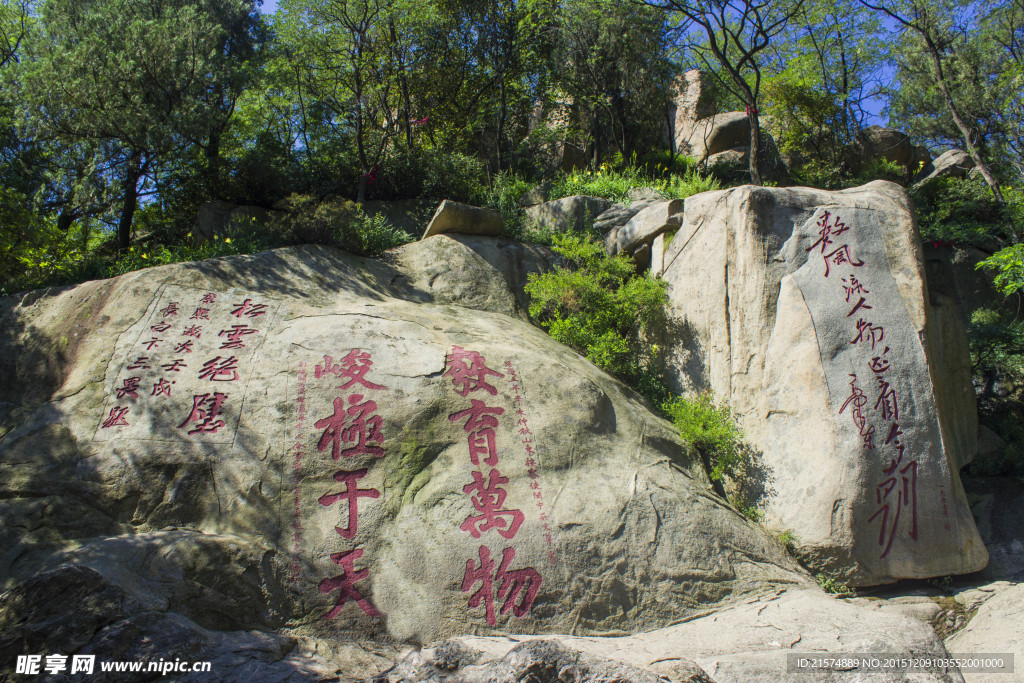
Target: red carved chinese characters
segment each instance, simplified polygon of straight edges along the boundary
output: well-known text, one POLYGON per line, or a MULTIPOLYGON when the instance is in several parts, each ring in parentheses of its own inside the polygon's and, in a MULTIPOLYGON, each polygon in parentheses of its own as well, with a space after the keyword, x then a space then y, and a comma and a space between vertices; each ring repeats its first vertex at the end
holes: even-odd
POLYGON ((345 500, 347 507, 348 523, 346 527, 335 527, 338 534, 347 539, 353 539, 357 531, 358 517, 358 497, 365 497, 375 499, 380 497, 380 491, 376 489, 358 489, 357 480, 366 476, 368 469, 363 468, 355 471, 340 471, 334 474, 334 479, 344 485, 344 490, 338 493, 328 493, 320 497, 318 501, 322 506, 329 506, 340 500, 345 500))
POLYGON ((251 299, 246 299, 240 304, 236 304, 236 308, 231 311, 231 315, 240 318, 244 315, 248 317, 256 317, 265 314, 267 306, 264 304, 254 304, 251 299))
POLYGON ((524 520, 524 514, 519 510, 501 510, 508 493, 500 486, 509 482, 508 478, 501 475, 497 469, 491 469, 486 481, 482 472, 473 470, 474 481, 463 488, 464 493, 472 496, 471 500, 478 514, 468 516, 460 528, 470 533, 473 538, 480 538, 483 533, 494 528, 502 536, 508 539, 513 538, 524 520))
POLYGON ((382 419, 379 415, 370 415, 378 409, 376 402, 369 400, 360 403, 364 397, 360 394, 354 394, 348 397, 350 405, 346 410, 344 405, 345 401, 343 397, 334 398, 334 414, 316 422, 315 427, 324 431, 318 444, 318 450, 323 451, 330 445, 333 459, 338 460, 340 456, 350 457, 360 454, 370 454, 381 458, 385 451, 379 445, 383 439, 380 430, 382 419), (341 442, 348 443, 356 442, 355 446, 342 450, 340 446, 341 442), (351 417, 351 423, 346 425, 351 417))
MULTIPOLYGON (((454 346, 446 358, 446 370, 443 376, 451 378, 452 386, 456 394, 469 399, 469 406, 450 415, 449 421, 461 424, 466 434, 472 480, 462 488, 475 510, 465 518, 459 529, 477 539, 492 531, 502 538, 513 540, 526 519, 523 511, 506 504, 509 496, 506 486, 511 481, 499 471, 500 458, 497 445, 498 418, 506 413, 505 408, 469 395, 475 392, 497 397, 497 388, 488 381, 492 377, 503 378, 507 376, 487 367, 486 360, 479 352, 454 346)), ((478 550, 479 566, 468 559, 462 586, 462 592, 472 592, 468 602, 470 608, 484 607, 487 625, 494 626, 497 619, 495 600, 505 600, 499 614, 512 613, 520 619, 530 611, 541 585, 541 576, 532 566, 512 571, 509 567, 517 552, 512 546, 502 549, 502 559, 496 571, 489 546, 481 545, 478 550)), ((525 441, 531 433, 525 418, 519 418, 516 429, 525 441)), ((513 384, 519 404, 518 385, 513 384)), ((533 487, 536 498, 540 487, 533 487)))
POLYGON ((364 377, 373 364, 370 354, 353 348, 339 363, 333 363, 332 357, 325 355, 323 363, 314 367, 314 375, 317 379, 327 374, 331 374, 349 380, 344 384, 339 386, 338 390, 346 390, 357 384, 372 390, 386 390, 386 387, 371 382, 364 377))
POLYGON ((128 426, 126 416, 129 412, 129 408, 125 407, 114 407, 110 412, 106 420, 101 424, 104 429, 116 426, 128 426))
POLYGON ((345 552, 332 554, 330 559, 343 568, 339 576, 323 580, 319 585, 320 592, 327 594, 336 590, 340 591, 333 609, 323 616, 328 619, 336 617, 349 599, 356 603, 368 615, 374 617, 383 616, 354 586, 355 583, 364 579, 369 575, 369 569, 364 568, 357 571, 354 567, 355 561, 362 557, 364 551, 360 548, 345 552))
MULTIPOLYGON (((260 320, 267 311, 267 305, 249 302, 243 306, 248 317, 243 324, 230 317, 228 305, 217 304, 217 295, 212 292, 187 294, 189 290, 173 286, 165 292, 166 299, 156 304, 146 325, 149 331, 136 337, 134 351, 110 391, 110 398, 120 403, 126 400, 133 401, 132 412, 148 410, 151 401, 160 401, 159 415, 131 419, 133 428, 145 423, 159 429, 159 417, 168 408, 181 411, 180 415, 188 415, 179 432, 177 419, 162 426, 185 438, 196 439, 217 433, 223 422, 231 422, 225 414, 230 404, 225 402, 227 394, 214 391, 215 383, 235 382, 242 379, 246 362, 250 362, 259 332, 253 320, 260 320), (204 339, 202 321, 209 321, 220 333, 204 339), (218 345, 221 349, 231 349, 235 355, 217 354, 218 345), (194 401, 190 408, 187 403, 189 396, 194 401)), ((101 424, 110 419, 104 413, 101 424)))
MULTIPOLYGON (((876 451, 875 436, 886 434, 885 441, 878 449, 880 453, 892 454, 882 467, 882 478, 875 488, 875 499, 878 507, 868 521, 879 523, 878 545, 881 559, 889 554, 898 531, 900 520, 909 515, 908 536, 913 540, 918 539, 917 504, 917 481, 918 465, 915 459, 904 460, 906 446, 901 440, 899 397, 892 378, 887 375, 893 365, 888 357, 891 348, 881 345, 885 338, 885 328, 867 319, 868 312, 874 309, 870 290, 852 273, 842 279, 842 295, 846 306, 853 305, 844 316, 852 321, 856 319, 854 332, 849 344, 857 348, 870 349, 871 357, 865 364, 875 378, 878 390, 871 398, 857 385, 857 374, 850 372, 850 393, 838 411, 840 415, 848 410, 862 440, 862 449, 876 451), (868 421, 871 416, 887 425, 879 431, 868 421)), ((825 211, 818 222, 819 238, 807 251, 818 250, 824 261, 826 279, 833 269, 844 266, 860 267, 865 263, 852 255, 848 244, 833 244, 833 238, 849 229, 839 218, 825 211)))
POLYGON ((478 608, 483 602, 486 622, 491 626, 496 625, 494 585, 498 584, 497 599, 504 600, 501 610, 501 615, 511 611, 520 618, 528 613, 542 585, 542 578, 536 570, 528 567, 516 570, 507 569, 515 558, 516 552, 512 547, 504 548, 501 562, 496 572, 489 547, 480 546, 478 552, 480 565, 474 568, 474 560, 467 560, 463 581, 461 588, 462 592, 470 592, 477 583, 481 587, 471 595, 468 604, 470 608, 478 608))
POLYGON ((199 379, 207 379, 213 381, 233 381, 238 379, 237 365, 238 365, 237 359, 233 356, 223 359, 219 355, 205 362, 199 374, 199 379))
MULTIPOLYGON (((317 429, 323 430, 317 445, 319 452, 329 451, 333 460, 363 456, 384 457, 382 419, 377 413, 378 403, 362 393, 335 396, 332 403, 333 413, 313 423, 317 429), (348 448, 342 448, 342 444, 355 444, 348 448)), ((335 531, 341 537, 350 541, 356 538, 359 529, 359 498, 376 499, 382 497, 382 491, 373 487, 359 488, 359 480, 368 476, 369 467, 337 471, 332 478, 343 486, 340 491, 329 491, 318 498, 318 504, 329 508, 337 503, 345 506, 342 511, 343 525, 335 525, 335 531)), ((356 571, 354 563, 364 554, 362 548, 353 548, 344 552, 332 554, 331 560, 343 567, 342 575, 322 580, 319 586, 322 593, 340 591, 333 609, 323 616, 328 619, 336 617, 347 602, 355 602, 368 616, 381 617, 381 613, 353 585, 369 576, 369 567, 356 571)), ((322 378, 328 375, 348 380, 336 389, 342 391, 358 385, 360 391, 388 391, 386 387, 365 377, 373 365, 371 353, 352 348, 337 364, 331 356, 324 356, 324 362, 314 368, 314 378, 322 378)), ((244 304, 238 307, 239 315, 260 315, 244 304)))
POLYGON ((221 330, 217 336, 227 336, 227 341, 220 346, 220 349, 239 349, 244 347, 244 336, 258 333, 258 330, 249 328, 247 325, 241 325, 232 325, 229 330, 221 330))
POLYGON ((182 429, 191 423, 197 426, 190 430, 187 434, 214 433, 226 424, 224 420, 220 419, 223 404, 229 395, 218 392, 212 394, 206 393, 193 397, 193 406, 189 414, 177 428, 182 429))
POLYGON ((497 391, 494 387, 486 382, 486 376, 491 375, 498 377, 504 377, 504 375, 486 367, 483 357, 479 353, 472 351, 468 351, 458 346, 453 346, 451 352, 447 358, 447 369, 443 376, 451 376, 456 393, 465 397, 472 391, 483 390, 492 395, 496 395, 497 391))
POLYGON ((116 396, 118 400, 128 397, 135 399, 138 399, 138 391, 141 378, 139 377, 130 377, 125 379, 123 385, 120 387, 115 388, 116 396))

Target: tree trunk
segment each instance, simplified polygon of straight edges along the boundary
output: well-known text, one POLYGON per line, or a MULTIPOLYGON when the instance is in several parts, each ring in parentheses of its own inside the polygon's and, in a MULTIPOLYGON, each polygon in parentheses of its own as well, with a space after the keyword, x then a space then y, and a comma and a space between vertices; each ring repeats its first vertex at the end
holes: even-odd
POLYGON ((366 190, 368 183, 368 173, 363 173, 360 178, 357 191, 356 203, 362 205, 365 200, 366 190))
POLYGON ((138 182, 142 175, 143 170, 142 163, 142 155, 136 151, 131 157, 126 168, 123 183, 123 198, 122 209, 117 232, 119 250, 125 250, 130 246, 133 218, 137 207, 138 193, 138 182))
POLYGON ((204 152, 206 159, 206 177, 207 191, 212 199, 216 199, 221 198, 220 176, 221 164, 220 148, 221 136, 220 131, 211 131, 204 152))
POLYGON ((752 185, 762 185, 762 181, 759 168, 760 160, 760 132, 759 115, 754 105, 747 105, 747 112, 748 118, 750 125, 750 145, 748 158, 749 160, 749 171, 752 185))

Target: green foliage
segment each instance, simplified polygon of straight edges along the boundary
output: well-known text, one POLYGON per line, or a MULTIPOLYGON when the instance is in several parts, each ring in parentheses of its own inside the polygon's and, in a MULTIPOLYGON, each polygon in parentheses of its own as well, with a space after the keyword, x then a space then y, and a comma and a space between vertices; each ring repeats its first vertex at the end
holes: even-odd
POLYGON ((320 201, 308 195, 290 195, 281 205, 288 214, 272 219, 266 229, 269 239, 276 245, 318 244, 337 247, 365 256, 378 256, 389 248, 410 242, 413 237, 394 227, 382 216, 368 217, 355 202, 336 198, 320 201))
POLYGON ((821 572, 816 574, 815 578, 820 587, 827 593, 834 595, 839 598, 844 598, 855 597, 856 593, 853 588, 833 575, 821 572))
POLYGON ((911 192, 915 205, 919 229, 923 240, 964 246, 968 245, 991 249, 993 245, 1007 240, 1006 228, 1009 217, 1006 211, 995 199, 991 191, 982 178, 946 178, 927 183, 911 192))
POLYGON ((975 476, 1012 476, 1024 478, 1024 410, 1018 400, 1021 386, 1024 386, 1024 321, 1006 309, 979 308, 973 312, 968 330, 971 351, 972 369, 976 385, 979 389, 979 409, 984 423, 1008 444, 1002 452, 976 457, 966 471, 975 476), (1013 389, 1008 395, 995 392, 996 382, 1013 389))
POLYGON ((1024 379, 1024 320, 1003 310, 980 308, 972 312, 968 332, 971 348, 972 368, 977 375, 996 370, 1024 379))
POLYGON ((798 540, 795 534, 790 530, 787 529, 773 534, 776 539, 786 550, 790 555, 795 554, 795 550, 798 540))
POLYGON ((91 250, 66 246, 58 259, 50 257, 33 263, 20 275, 0 283, 0 297, 43 287, 68 285, 90 280, 105 279, 148 267, 188 261, 196 261, 216 257, 251 253, 266 248, 266 244, 253 237, 241 237, 235 236, 198 243, 139 245, 135 245, 119 253, 107 248, 91 250))
POLYGON ((996 288, 1006 296, 1014 294, 1024 288, 1024 244, 1018 243, 1007 247, 978 263, 976 268, 980 269, 984 268, 995 271, 994 282, 996 288))
POLYGON ((551 200, 574 195, 587 195, 601 197, 615 201, 628 203, 630 190, 644 188, 654 189, 670 199, 687 197, 703 192, 720 189, 721 185, 719 181, 709 176, 701 176, 692 167, 683 175, 672 175, 656 179, 649 177, 641 167, 627 166, 615 171, 606 163, 598 171, 576 170, 568 174, 560 174, 555 180, 549 195, 551 200))
POLYGON ((568 264, 548 273, 530 274, 525 290, 531 298, 530 313, 557 340, 575 349, 604 370, 630 384, 657 404, 664 399, 666 392, 656 365, 657 348, 645 342, 645 335, 664 324, 667 296, 664 282, 637 275, 632 261, 624 256, 607 257, 602 246, 588 236, 569 234, 554 236, 554 249, 568 264))
POLYGON ((482 191, 482 205, 497 210, 501 215, 505 226, 506 236, 516 238, 516 229, 519 225, 522 212, 519 202, 520 198, 532 187, 533 183, 517 175, 509 173, 500 173, 493 177, 490 185, 482 191))
POLYGON ((760 524, 764 518, 764 512, 754 505, 748 502, 746 498, 739 494, 734 494, 729 498, 730 502, 737 510, 743 516, 750 521, 756 524, 760 524))
POLYGON ((678 429, 683 440, 695 446, 708 460, 711 480, 717 481, 734 474, 743 461, 744 453, 741 443, 743 436, 727 404, 723 401, 716 405, 711 392, 703 392, 692 398, 677 397, 663 404, 662 409, 678 429))

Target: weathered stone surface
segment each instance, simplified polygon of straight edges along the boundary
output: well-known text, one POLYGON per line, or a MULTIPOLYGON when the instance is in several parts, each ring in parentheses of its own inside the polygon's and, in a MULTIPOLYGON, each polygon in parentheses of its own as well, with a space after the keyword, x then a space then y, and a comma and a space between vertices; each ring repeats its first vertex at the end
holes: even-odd
POLYGON ((491 236, 497 236, 502 232, 503 224, 500 214, 493 210, 485 208, 475 207, 445 199, 439 205, 426 229, 423 234, 422 239, 439 234, 465 234, 491 236))
POLYGON ((83 583, 111 593, 82 625, 70 610, 35 615, 23 600, 3 614, 21 625, 63 620, 97 653, 194 657, 207 651, 232 652, 251 638, 265 639, 272 653, 231 655, 236 659, 287 660, 289 638, 301 639, 329 665, 342 642, 354 654, 361 643, 395 640, 427 643, 457 634, 547 633, 620 634, 655 628, 755 597, 812 583, 767 532, 744 519, 714 494, 699 459, 637 395, 517 316, 523 306, 511 289, 543 253, 486 238, 437 236, 400 249, 389 262, 362 259, 325 247, 303 247, 157 268, 66 289, 30 293, 0 300, 0 355, 11 369, 0 377, 0 578, 10 590, 29 590, 35 578, 76 569, 90 572, 83 583), (441 274, 440 262, 490 292, 474 298, 441 274), (55 350, 51 364, 39 364, 32 348, 55 350))
POLYGON ((669 201, 656 203, 642 210, 632 217, 625 225, 606 236, 605 250, 610 254, 632 253, 644 245, 649 245, 656 236, 670 230, 678 229, 682 221, 682 214, 684 207, 684 200, 677 199, 669 201))
POLYGON ((626 224, 631 218, 644 209, 661 200, 640 200, 631 202, 628 206, 621 204, 615 204, 597 217, 593 225, 594 229, 605 235, 616 230, 626 224))
POLYGON ((973 311, 980 307, 998 309, 1006 305, 1007 313, 1016 313, 1016 302, 1009 301, 995 289, 991 272, 977 269, 976 265, 990 255, 973 247, 960 248, 926 243, 922 245, 929 291, 952 299, 956 306, 958 317, 965 328, 970 322, 970 317, 973 311))
MULTIPOLYGON (((381 683, 400 683, 408 681, 431 683, 456 680, 460 683, 517 683, 522 681, 597 681, 632 683, 664 683, 666 679, 655 672, 601 658, 565 645, 556 639, 529 639, 513 647, 499 659, 489 658, 485 652, 469 646, 458 640, 444 641, 433 647, 411 653, 393 669, 380 677, 381 683)), ((710 683, 711 679, 693 662, 680 661, 678 672, 668 680, 690 683, 710 683)))
MULTIPOLYGON (((707 158, 706 163, 708 172, 727 183, 749 178, 749 143, 735 148, 712 154, 707 158)), ((785 163, 780 154, 774 138, 766 131, 762 131, 763 136, 759 160, 759 170, 763 180, 769 180, 781 186, 787 186, 793 184, 785 163)))
POLYGON ((633 187, 626 193, 632 205, 641 202, 653 203, 667 200, 668 198, 658 191, 650 187, 633 187))
POLYGON ((866 164, 873 161, 884 160, 898 164, 912 172, 916 170, 915 163, 917 151, 907 135, 897 130, 876 125, 861 129, 853 143, 846 148, 844 156, 851 170, 856 173, 866 164))
MULTIPOLYGON (((611 661, 660 674, 671 681, 704 680, 692 667, 695 662, 712 681, 764 681, 787 680, 795 675, 786 669, 789 654, 836 656, 842 653, 912 653, 945 657, 946 651, 931 627, 917 619, 891 610, 882 611, 837 601, 818 591, 797 591, 758 599, 665 628, 629 636, 596 638, 561 635, 556 640, 562 647, 577 650, 604 661, 611 661)), ((465 653, 453 659, 472 671, 471 659, 477 663, 500 660, 525 643, 536 642, 537 636, 517 635, 513 637, 461 637, 445 643, 450 652, 465 653)), ((958 674, 936 671, 911 673, 914 681, 962 681, 958 674)), ((849 670, 815 674, 800 674, 800 680, 825 681, 851 681, 849 670)), ((898 682, 906 680, 907 674, 900 672, 884 675, 872 674, 871 680, 898 682)))
POLYGON ((969 397, 966 387, 938 385, 941 378, 962 376, 964 358, 950 358, 955 349, 936 350, 944 329, 957 323, 952 311, 938 322, 926 290, 919 244, 906 192, 894 184, 880 181, 842 192, 744 187, 687 198, 683 225, 666 251, 664 279, 670 283, 670 300, 682 332, 669 339, 669 374, 677 391, 711 390, 730 401, 758 455, 750 495, 760 495, 769 523, 795 532, 801 552, 815 564, 861 586, 899 579, 965 573, 981 569, 988 562, 955 470, 972 457, 976 432, 947 413, 956 402, 942 398, 943 391, 969 397))
POLYGON ((1014 673, 977 673, 965 672, 962 677, 969 683, 1003 680, 1017 682, 1024 681, 1024 673, 1021 669, 1021 664, 1024 660, 1024 630, 1021 626, 1024 609, 1024 584, 1017 583, 998 590, 988 599, 981 603, 976 614, 965 627, 945 641, 947 649, 952 655, 973 655, 981 653, 1013 654, 1014 673))
POLYGON ((931 163, 925 165, 918 175, 917 185, 922 185, 939 178, 948 177, 963 178, 977 165, 968 153, 958 149, 951 149, 941 155, 931 163))
POLYGON ((241 205, 221 200, 213 200, 204 203, 199 207, 193 229, 194 235, 201 239, 210 239, 217 235, 224 235, 227 231, 241 227, 261 226, 270 220, 271 216, 277 213, 257 206, 241 205))
POLYGON ((707 166, 709 171, 718 174, 730 174, 737 171, 741 172, 748 165, 749 151, 749 146, 743 146, 738 148, 727 150, 710 155, 706 161, 707 166))
POLYGON ((574 195, 532 206, 525 208, 526 216, 540 227, 544 227, 560 232, 589 228, 597 217, 610 208, 614 203, 610 200, 596 197, 581 195, 574 195))
POLYGON ((437 304, 449 304, 507 315, 528 320, 529 299, 524 290, 529 274, 550 270, 555 260, 555 254, 545 247, 472 235, 445 235, 399 247, 387 253, 384 259, 401 273, 393 282, 408 287, 411 292, 424 293, 425 299, 437 304))
MULTIPOLYGON (((671 86, 672 96, 667 119, 669 123, 665 142, 669 144, 674 141, 685 140, 698 120, 712 116, 717 111, 717 102, 711 89, 706 86, 704 75, 699 70, 693 69, 676 78, 671 86)), ((676 148, 683 153, 688 153, 688 150, 676 148)))

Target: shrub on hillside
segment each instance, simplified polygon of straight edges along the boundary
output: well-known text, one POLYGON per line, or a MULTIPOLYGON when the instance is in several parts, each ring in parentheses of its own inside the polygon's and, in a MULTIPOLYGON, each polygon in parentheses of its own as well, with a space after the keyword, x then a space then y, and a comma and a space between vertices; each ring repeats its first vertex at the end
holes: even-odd
POLYGON ((623 256, 608 257, 602 246, 587 235, 566 234, 553 237, 553 249, 565 259, 565 264, 548 273, 530 275, 525 289, 531 298, 530 313, 557 340, 577 350, 601 368, 630 384, 657 404, 668 397, 660 373, 656 368, 656 347, 646 342, 646 333, 664 325, 667 297, 664 282, 638 275, 631 260, 623 256))
POLYGON ((662 409, 678 429, 683 440, 697 448, 706 459, 710 478, 714 481, 719 481, 735 472, 743 459, 742 441, 743 435, 733 416, 729 407, 724 401, 716 405, 711 392, 703 392, 692 398, 676 397, 664 403, 662 409))

